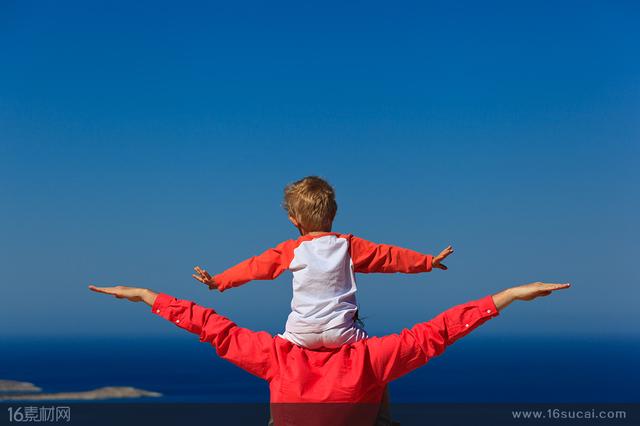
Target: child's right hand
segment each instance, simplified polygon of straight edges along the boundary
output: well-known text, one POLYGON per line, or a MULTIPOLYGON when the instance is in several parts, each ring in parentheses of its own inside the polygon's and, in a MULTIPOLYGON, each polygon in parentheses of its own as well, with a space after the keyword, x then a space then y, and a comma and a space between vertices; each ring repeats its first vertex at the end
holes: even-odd
POLYGON ((217 289, 217 286, 213 278, 206 270, 202 269, 198 266, 194 267, 195 272, 196 271, 197 275, 192 273, 192 277, 208 286, 210 290, 217 289))
POLYGON ((434 268, 438 268, 443 270, 447 270, 449 268, 440 262, 443 260, 454 252, 452 246, 449 246, 443 250, 438 256, 433 257, 432 262, 432 267, 434 268))

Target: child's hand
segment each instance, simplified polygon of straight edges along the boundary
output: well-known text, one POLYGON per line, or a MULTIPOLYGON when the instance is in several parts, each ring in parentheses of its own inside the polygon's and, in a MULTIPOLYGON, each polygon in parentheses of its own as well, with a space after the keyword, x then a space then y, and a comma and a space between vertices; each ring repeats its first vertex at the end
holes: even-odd
POLYGON ((193 269, 196 271, 197 275, 192 273, 192 277, 201 282, 207 285, 211 290, 216 289, 217 289, 217 285, 214 280, 212 276, 205 270, 201 269, 198 265, 193 269))
POLYGON ((432 267, 434 268, 438 268, 443 270, 447 270, 448 268, 443 264, 440 262, 443 260, 454 252, 452 246, 449 246, 443 250, 438 256, 433 257, 432 262, 432 267))

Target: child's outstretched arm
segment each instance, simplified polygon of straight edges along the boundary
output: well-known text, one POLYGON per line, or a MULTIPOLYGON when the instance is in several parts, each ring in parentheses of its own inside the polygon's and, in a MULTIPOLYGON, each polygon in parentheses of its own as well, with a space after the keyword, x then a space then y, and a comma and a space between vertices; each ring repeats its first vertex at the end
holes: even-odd
POLYGON ((271 280, 276 278, 289 267, 293 256, 293 241, 289 240, 284 242, 273 248, 267 250, 259 255, 250 258, 230 268, 219 274, 212 276, 206 271, 197 266, 194 268, 197 273, 192 275, 195 279, 209 286, 210 289, 216 289, 223 291, 230 288, 239 286, 253 280, 271 280))
POLYGON ((420 253, 416 251, 387 244, 377 244, 352 235, 350 243, 351 245, 351 255, 355 272, 368 273, 374 272, 391 273, 397 272, 406 273, 413 273, 428 272, 435 268, 445 270, 448 268, 441 262, 447 257, 454 252, 453 248, 449 246, 442 251, 438 256, 420 253))
POLYGON ((491 296, 487 296, 479 300, 456 306, 440 314, 430 321, 418 324, 410 329, 404 329, 400 334, 368 339, 367 344, 374 372, 380 381, 389 382, 425 364, 431 359, 443 353, 446 348, 478 327, 496 315, 513 301, 518 300, 530 301, 543 296, 548 296, 554 291, 568 288, 570 284, 550 284, 537 282, 508 289, 491 296))
POLYGON ((213 346, 220 357, 229 361, 250 373, 267 380, 273 377, 277 364, 274 360, 273 337, 266 332, 255 332, 238 326, 227 318, 217 314, 213 309, 201 307, 189 301, 176 299, 166 294, 159 294, 147 289, 121 286, 111 287, 104 287, 88 286, 93 291, 106 294, 136 302, 143 302, 152 307, 153 313, 166 319, 175 325, 199 336, 201 342, 208 342, 213 346))

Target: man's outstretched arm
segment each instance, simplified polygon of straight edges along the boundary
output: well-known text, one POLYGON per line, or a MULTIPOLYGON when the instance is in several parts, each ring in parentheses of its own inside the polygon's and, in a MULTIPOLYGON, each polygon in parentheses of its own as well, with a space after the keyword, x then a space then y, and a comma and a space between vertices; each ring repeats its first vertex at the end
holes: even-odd
POLYGON ((440 314, 428 322, 417 324, 413 328, 404 330, 399 334, 369 339, 366 343, 371 359, 373 370, 379 380, 389 382, 427 363, 430 359, 443 353, 447 347, 468 334, 491 318, 499 314, 501 310, 516 300, 530 301, 536 298, 549 295, 554 291, 568 288, 570 284, 557 284, 533 283, 508 289, 491 296, 487 296, 481 299, 453 307, 440 314))
POLYGON ((202 307, 190 301, 180 300, 166 294, 159 294, 147 289, 120 286, 112 287, 104 287, 88 286, 93 291, 106 294, 136 302, 143 302, 152 307, 152 312, 168 320, 177 326, 198 335, 201 341, 210 343, 216 350, 219 356, 231 362, 250 373, 267 380, 272 376, 275 364, 273 360, 273 337, 265 332, 255 332, 238 326, 227 318, 218 314, 212 309, 202 307))

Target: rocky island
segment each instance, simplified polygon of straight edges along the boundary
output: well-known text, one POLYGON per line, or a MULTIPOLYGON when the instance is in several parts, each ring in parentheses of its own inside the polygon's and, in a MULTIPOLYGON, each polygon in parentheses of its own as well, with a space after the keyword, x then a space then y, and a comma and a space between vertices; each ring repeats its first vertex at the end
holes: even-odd
POLYGON ((131 387, 121 386, 115 386, 103 387, 92 390, 69 392, 43 393, 41 388, 31 383, 11 380, 0 380, 0 401, 41 401, 64 400, 99 400, 129 398, 152 397, 161 397, 161 393, 131 387))

